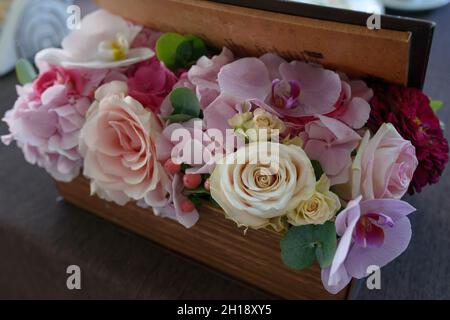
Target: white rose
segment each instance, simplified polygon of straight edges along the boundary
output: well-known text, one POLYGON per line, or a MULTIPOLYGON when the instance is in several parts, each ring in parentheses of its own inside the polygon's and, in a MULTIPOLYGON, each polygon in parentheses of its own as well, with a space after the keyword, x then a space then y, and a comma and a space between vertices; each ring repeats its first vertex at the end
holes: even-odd
POLYGON ((225 211, 226 217, 234 221, 240 226, 257 229, 269 226, 279 229, 279 218, 298 207, 301 201, 309 199, 314 193, 316 181, 312 165, 306 154, 299 146, 287 145, 265 142, 267 143, 252 143, 225 157, 216 167, 210 179, 212 197, 225 211), (270 163, 263 160, 266 149, 270 163))

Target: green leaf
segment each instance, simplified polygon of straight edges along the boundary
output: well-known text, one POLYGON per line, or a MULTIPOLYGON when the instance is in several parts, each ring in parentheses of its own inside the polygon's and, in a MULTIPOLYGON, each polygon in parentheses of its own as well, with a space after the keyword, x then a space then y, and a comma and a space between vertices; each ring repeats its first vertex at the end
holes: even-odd
POLYGON ((200 207, 202 204, 203 199, 200 196, 196 195, 192 195, 188 196, 188 199, 193 203, 196 208, 200 207))
POLYGON ((320 227, 320 235, 321 241, 317 243, 316 250, 316 257, 322 269, 330 266, 333 260, 336 251, 337 245, 337 239, 336 232, 335 223, 328 221, 320 227))
POLYGON ((190 41, 184 41, 177 47, 176 52, 176 65, 180 67, 183 67, 189 65, 191 57, 193 56, 193 47, 190 41))
POLYGON ((28 60, 24 59, 19 59, 16 64, 16 73, 19 83, 23 85, 33 82, 36 78, 37 74, 33 66, 28 60))
POLYGON ((203 187, 199 187, 199 188, 193 190, 189 189, 185 189, 184 192, 189 195, 210 195, 210 192, 208 191, 203 187))
POLYGON ((186 40, 190 42, 192 47, 192 50, 191 63, 193 62, 195 63, 198 59, 207 54, 206 46, 203 40, 195 36, 191 35, 187 35, 186 37, 185 35, 186 40))
POLYGON ((316 258, 317 259, 321 267, 325 268, 331 265, 336 249, 336 242, 337 244, 335 225, 333 222, 327 222, 322 225, 310 225, 295 227, 291 227, 280 243, 282 259, 287 266, 293 269, 300 270, 305 269, 311 266, 316 258))
POLYGON ((324 173, 324 172, 321 165, 319 161, 315 160, 312 160, 311 162, 315 173, 316 179, 316 180, 320 180, 320 179, 324 173))
POLYGON ((444 104, 443 101, 437 100, 430 100, 430 105, 433 111, 436 112, 442 108, 444 104))
POLYGON ((201 112, 199 100, 194 92, 188 88, 181 87, 181 88, 174 89, 170 95, 170 100, 174 111, 168 119, 174 122, 183 122, 193 118, 198 118, 201 112))
POLYGON ((190 35, 185 36, 175 33, 166 33, 157 41, 156 50, 157 58, 169 68, 175 70, 182 68, 187 68, 196 63, 199 58, 207 53, 205 43, 200 38, 190 35))
POLYGON ((180 123, 188 121, 191 119, 196 118, 190 115, 182 114, 174 114, 170 116, 166 119, 171 123, 180 123))
POLYGON ((180 167, 181 172, 185 173, 187 169, 188 169, 192 167, 188 164, 182 163, 181 165, 181 169, 180 167))
POLYGON ((158 60, 164 63, 166 67, 172 69, 177 68, 177 49, 182 43, 186 41, 186 39, 184 36, 174 33, 166 33, 160 37, 157 42, 156 47, 156 52, 158 60))

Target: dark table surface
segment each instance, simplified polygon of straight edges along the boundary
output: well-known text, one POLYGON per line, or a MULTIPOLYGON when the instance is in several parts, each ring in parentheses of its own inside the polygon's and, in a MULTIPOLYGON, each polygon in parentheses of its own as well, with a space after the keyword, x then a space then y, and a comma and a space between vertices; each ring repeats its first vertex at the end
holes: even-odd
MULTIPOLYGON (((65 203, 59 197, 52 181, 43 170, 26 164, 20 151, 14 147, 0 145, 0 299, 23 298, 52 299, 95 298, 154 299, 265 299, 271 296, 168 251, 153 243, 79 209, 65 203), (66 268, 70 265, 79 265, 82 271, 82 291, 69 291, 66 286, 66 268)), ((361 290, 357 299, 450 299, 450 173, 447 169, 439 185, 431 186, 421 194, 408 200, 419 210, 412 216, 413 236, 409 249, 399 258, 381 270, 382 289, 377 291, 361 290)), ((416 16, 438 22, 424 91, 433 98, 445 101, 447 106, 439 112, 440 119, 450 128, 450 5, 438 11, 423 13, 416 16)), ((12 74, 0 79, 0 113, 2 114, 13 105, 15 98, 15 78, 12 74)), ((6 125, 0 124, 0 133, 6 133, 6 125)))

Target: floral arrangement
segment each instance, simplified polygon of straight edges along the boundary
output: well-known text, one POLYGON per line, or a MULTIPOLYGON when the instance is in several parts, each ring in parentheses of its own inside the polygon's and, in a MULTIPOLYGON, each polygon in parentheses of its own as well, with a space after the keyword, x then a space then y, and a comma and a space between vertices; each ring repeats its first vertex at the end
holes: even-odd
POLYGON ((317 260, 321 267, 324 287, 331 293, 338 293, 354 278, 364 278, 370 265, 382 267, 400 255, 408 246, 411 236, 411 226, 407 216, 416 209, 400 199, 407 193, 420 192, 423 187, 437 182, 448 161, 448 146, 439 121, 434 112, 439 103, 432 101, 417 89, 405 88, 370 80, 351 79, 344 74, 299 61, 287 61, 272 52, 259 57, 236 57, 226 47, 216 54, 200 39, 192 35, 164 34, 134 25, 101 9, 85 17, 80 27, 64 39, 61 49, 47 49, 37 54, 35 62, 40 72, 35 77, 31 66, 22 61, 16 70, 24 85, 17 88, 19 97, 13 108, 3 117, 11 132, 1 138, 5 145, 15 141, 28 162, 42 167, 56 180, 69 182, 81 174, 90 180, 92 194, 121 205, 134 201, 143 208, 152 208, 155 215, 176 220, 187 228, 193 227, 201 216, 196 208, 206 200, 222 209, 225 216, 245 230, 266 228, 282 233, 281 256, 287 266, 299 270, 309 267, 317 260))

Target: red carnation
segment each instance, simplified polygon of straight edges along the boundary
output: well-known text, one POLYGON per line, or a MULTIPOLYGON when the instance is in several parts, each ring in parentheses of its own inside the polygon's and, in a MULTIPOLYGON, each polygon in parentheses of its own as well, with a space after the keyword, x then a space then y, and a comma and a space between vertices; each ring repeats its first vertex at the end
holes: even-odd
POLYGON ((415 147, 419 165, 415 173, 409 189, 409 193, 421 192, 422 188, 427 185, 437 183, 449 159, 448 155, 449 151, 448 141, 444 136, 439 120, 430 106, 430 99, 419 90, 414 88, 405 88, 397 86, 385 84, 376 83, 371 85, 374 92, 374 96, 371 101, 371 115, 368 124, 369 128, 375 132, 384 123, 388 122, 393 124, 404 139, 410 140, 415 147))

